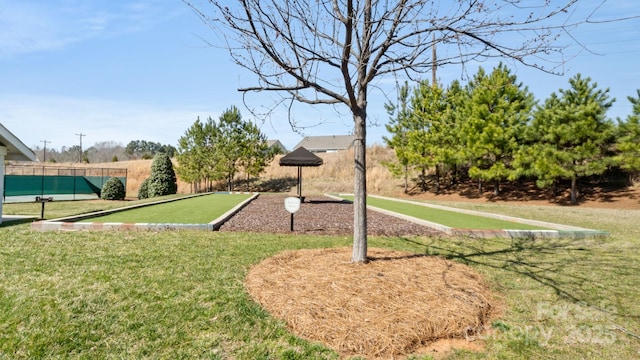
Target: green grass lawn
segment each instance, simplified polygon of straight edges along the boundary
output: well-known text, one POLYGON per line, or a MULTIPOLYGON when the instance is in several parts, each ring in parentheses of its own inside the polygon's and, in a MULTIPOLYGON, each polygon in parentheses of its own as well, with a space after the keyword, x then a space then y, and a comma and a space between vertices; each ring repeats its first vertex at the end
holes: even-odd
MULTIPOLYGON (((180 231, 154 232, 33 232, 27 224, 5 225, 0 230, 0 358, 22 359, 45 358, 100 358, 313 359, 338 359, 338 355, 320 344, 310 343, 289 333, 283 323, 271 317, 247 296, 243 283, 248 268, 263 259, 286 249, 350 246, 350 238, 340 237, 180 231)), ((602 239, 484 239, 445 237, 371 237, 368 245, 442 257, 469 265, 483 275, 504 303, 503 315, 491 324, 495 332, 487 338, 484 353, 458 352, 451 359, 637 359, 640 353, 640 230, 640 211, 548 206, 521 206, 494 204, 466 204, 468 208, 567 224, 610 231, 610 236, 602 239)), ((5 210, 13 211, 14 204, 5 204, 5 210)))
MULTIPOLYGON (((45 204, 45 219, 51 219, 89 213, 98 211, 114 209, 129 206, 184 197, 186 196, 177 194, 147 199, 137 200, 108 201, 99 199, 97 200, 71 201, 54 201, 45 204)), ((5 203, 3 206, 3 214, 8 215, 28 215, 40 218, 41 212, 41 203, 29 202, 27 203, 5 203)))
MULTIPOLYGON (((487 230, 548 230, 550 229, 531 225, 480 216, 472 215, 451 211, 432 208, 415 204, 371 197, 367 197, 367 204, 372 206, 432 222, 453 228, 462 229, 487 230)), ((353 201, 353 196, 341 196, 340 197, 348 200, 353 201)))
POLYGON ((216 219, 251 196, 247 194, 213 194, 176 201, 122 211, 102 216, 82 220, 81 222, 99 222, 104 223, 108 222, 119 223, 171 223, 194 224, 206 224, 216 219))

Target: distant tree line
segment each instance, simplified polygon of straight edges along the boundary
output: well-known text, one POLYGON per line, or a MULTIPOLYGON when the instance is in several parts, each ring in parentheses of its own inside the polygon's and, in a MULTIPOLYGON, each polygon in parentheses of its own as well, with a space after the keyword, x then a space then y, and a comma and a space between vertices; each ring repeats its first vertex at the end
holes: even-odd
POLYGON ((135 140, 128 143, 125 149, 125 153, 129 156, 130 159, 153 159, 157 153, 162 153, 166 154, 171 158, 175 156, 176 150, 175 146, 167 145, 163 145, 163 144, 150 141, 140 140, 135 140))
POLYGON ((48 146, 45 153, 44 147, 37 146, 33 151, 41 161, 54 163, 61 162, 71 162, 98 163, 119 161, 141 159, 152 159, 157 153, 164 153, 171 157, 175 156, 176 150, 174 146, 162 144, 150 141, 140 140, 135 140, 128 143, 126 147, 119 143, 112 141, 97 142, 92 146, 82 150, 78 144, 70 147, 63 146, 58 150, 48 146))
POLYGON ((625 119, 614 122, 605 115, 615 100, 609 97, 609 89, 599 89, 597 84, 579 74, 569 80, 569 87, 553 93, 543 103, 538 103, 531 92, 517 80, 507 67, 501 64, 488 74, 483 68, 465 85, 456 80, 446 87, 424 81, 411 90, 406 83, 400 90, 397 104, 387 103, 386 107, 391 119, 387 126, 390 136, 384 138, 387 145, 395 150, 396 161, 386 164, 395 174, 405 176, 405 192, 409 172, 418 173, 416 184, 423 192, 432 187, 437 192, 444 186, 450 186, 465 176, 477 182, 480 193, 484 183, 492 184, 495 195, 500 192, 501 183, 523 179, 535 180, 538 187, 551 190, 555 196, 561 181, 570 184, 572 204, 577 202, 580 179, 602 174, 611 169, 620 169, 632 175, 640 171, 640 89, 636 97, 629 97, 634 111, 625 119))
POLYGON ((223 181, 229 191, 234 190, 234 179, 241 171, 246 175, 248 184, 252 177, 257 177, 271 161, 275 154, 269 147, 266 137, 254 123, 243 120, 239 110, 235 107, 231 107, 220 116, 217 122, 210 117, 204 123, 199 117, 178 141, 177 156, 178 165, 176 169, 177 174, 182 180, 191 184, 194 192, 212 189, 217 182, 223 181))

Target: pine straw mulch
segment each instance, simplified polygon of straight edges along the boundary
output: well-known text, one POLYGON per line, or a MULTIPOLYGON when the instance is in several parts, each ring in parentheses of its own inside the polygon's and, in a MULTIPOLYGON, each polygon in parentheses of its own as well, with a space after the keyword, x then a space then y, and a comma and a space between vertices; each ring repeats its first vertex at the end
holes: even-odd
POLYGON ((438 355, 438 339, 458 339, 454 347, 482 350, 481 344, 464 341, 479 334, 498 311, 499 306, 483 279, 467 266, 436 257, 379 249, 368 249, 369 261, 364 264, 350 263, 351 248, 288 251, 266 259, 250 269, 246 279, 246 287, 253 298, 274 316, 285 321, 293 333, 308 340, 322 343, 340 353, 343 357, 362 356, 371 359, 384 359, 402 357, 409 354, 426 353, 438 355))

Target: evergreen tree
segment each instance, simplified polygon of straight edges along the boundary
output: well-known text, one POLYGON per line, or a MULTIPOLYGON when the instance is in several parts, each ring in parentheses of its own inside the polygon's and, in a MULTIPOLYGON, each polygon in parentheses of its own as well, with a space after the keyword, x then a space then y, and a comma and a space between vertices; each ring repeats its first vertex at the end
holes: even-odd
POLYGON ((126 190, 124 185, 121 180, 117 177, 111 177, 104 183, 100 195, 100 197, 105 200, 121 200, 125 199, 126 195, 126 190))
POLYGON ((460 154, 461 148, 457 131, 460 115, 459 111, 466 98, 466 93, 457 81, 446 89, 436 84, 430 84, 426 81, 420 83, 409 99, 409 89, 407 84, 400 89, 398 106, 390 104, 385 105, 388 112, 392 117, 386 129, 393 135, 389 138, 384 138, 386 143, 395 150, 398 162, 386 165, 396 174, 405 173, 405 193, 407 189, 406 175, 410 169, 417 169, 420 173, 420 185, 423 191, 427 188, 426 179, 427 173, 430 169, 435 168, 436 192, 440 191, 441 179, 449 168, 453 168, 459 163, 461 158, 460 154))
POLYGON ((202 123, 198 117, 194 123, 179 140, 176 158, 179 166, 176 169, 177 174, 182 180, 191 184, 194 191, 198 193, 201 189, 200 186, 204 183, 205 189, 209 187, 212 180, 220 178, 216 171, 215 144, 219 136, 219 132, 216 123, 209 117, 206 122, 202 123))
POLYGON ((462 141, 460 134, 461 128, 466 119, 465 111, 465 107, 469 99, 469 92, 456 80, 447 88, 446 95, 447 110, 444 117, 445 122, 442 127, 438 151, 440 160, 444 166, 449 167, 452 173, 452 182, 455 183, 458 178, 458 169, 466 160, 466 148, 462 141))
POLYGON ((518 162, 519 166, 528 167, 528 172, 537 177, 537 185, 543 188, 555 187, 559 179, 571 180, 571 203, 576 204, 578 193, 577 184, 580 177, 601 174, 606 170, 612 159, 610 152, 614 138, 612 122, 606 118, 606 112, 611 106, 614 100, 609 99, 609 89, 601 90, 597 88, 597 83, 591 83, 591 78, 583 78, 578 74, 569 80, 570 89, 559 89, 559 95, 552 93, 543 106, 536 108, 528 139, 531 144, 520 152, 518 162))
POLYGON ((626 121, 618 120, 616 148, 617 147, 618 154, 615 159, 617 164, 624 170, 630 173, 631 178, 640 170, 640 90, 637 90, 637 97, 628 96, 628 100, 633 104, 632 114, 627 117, 626 121))
POLYGON ((420 182, 422 190, 426 191, 426 174, 428 169, 436 166, 436 174, 437 182, 436 191, 439 191, 439 175, 438 166, 443 160, 440 150, 442 146, 442 134, 446 132, 447 122, 445 118, 446 114, 447 104, 444 90, 436 84, 431 85, 425 81, 420 83, 418 87, 414 92, 411 102, 412 112, 410 118, 410 127, 407 132, 407 157, 410 164, 421 171, 420 182))
POLYGON ((404 193, 408 193, 408 178, 409 166, 407 142, 407 134, 410 114, 408 100, 409 87, 407 81, 398 90, 398 104, 386 103, 385 108, 390 117, 389 123, 385 125, 387 130, 391 135, 391 137, 383 137, 383 140, 389 148, 394 150, 397 162, 385 162, 384 165, 395 175, 404 176, 404 193))
POLYGON ((145 199, 149 198, 149 187, 150 177, 146 177, 140 185, 138 191, 138 199, 145 199))
POLYGON ((246 142, 242 144, 242 153, 241 162, 245 173, 247 177, 247 192, 252 175, 254 177, 259 176, 270 163, 278 150, 269 148, 269 145, 266 137, 254 123, 248 122, 244 122, 244 133, 246 142))
POLYGON ((509 178, 513 179, 517 173, 512 164, 515 155, 519 147, 524 130, 531 118, 531 112, 535 102, 533 95, 520 83, 516 83, 516 78, 504 65, 500 64, 488 76, 481 67, 469 86, 470 97, 465 110, 466 120, 461 126, 461 134, 470 163, 469 176, 479 180, 480 188, 483 180, 494 182, 494 193, 498 194, 500 182, 509 178))
POLYGON ((215 149, 217 162, 216 167, 221 176, 226 180, 228 190, 232 191, 234 187, 233 182, 236 173, 242 165, 244 149, 248 146, 246 137, 244 133, 245 125, 238 109, 234 105, 219 117, 218 127, 220 131, 219 137, 215 144, 215 149))
POLYGON ((162 152, 166 153, 170 157, 174 157, 176 150, 176 148, 170 145, 164 145, 150 141, 142 140, 134 140, 129 142, 125 148, 125 153, 134 158, 153 158, 156 153, 162 152))
POLYGON ((248 179, 252 176, 258 176, 272 160, 275 153, 269 149, 266 137, 254 123, 243 121, 239 110, 234 106, 222 113, 217 124, 210 117, 204 124, 198 118, 179 140, 177 160, 179 164, 178 171, 180 178, 193 184, 198 192, 198 185, 203 181, 208 185, 211 181, 226 180, 229 191, 233 190, 233 181, 237 172, 243 169, 248 179))
POLYGON ((152 163, 148 186, 148 197, 150 198, 160 196, 175 194, 177 193, 177 181, 171 160, 167 154, 160 152, 155 157, 152 163))

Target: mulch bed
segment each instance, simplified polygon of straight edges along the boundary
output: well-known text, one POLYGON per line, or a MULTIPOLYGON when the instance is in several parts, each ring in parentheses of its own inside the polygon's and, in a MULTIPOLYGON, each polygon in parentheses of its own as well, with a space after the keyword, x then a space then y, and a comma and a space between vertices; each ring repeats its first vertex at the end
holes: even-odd
MULTIPOLYGON (((354 208, 352 203, 333 199, 323 196, 306 197, 299 210, 294 216, 294 233, 303 234, 338 235, 353 236, 353 214, 354 208)), ((290 228, 291 217, 284 207, 284 199, 289 195, 275 194, 262 194, 220 227, 220 231, 237 231, 279 233, 291 233, 290 228)), ((402 236, 415 235, 425 236, 441 234, 435 230, 415 223, 379 213, 374 211, 367 211, 367 235, 382 236, 402 236)))
POLYGON ((252 297, 274 316, 285 321, 293 333, 304 338, 325 344, 345 356, 360 356, 370 359, 391 359, 417 353, 439 355, 432 345, 440 339, 462 339, 457 347, 473 348, 478 343, 465 341, 482 333, 499 307, 490 290, 481 276, 467 266, 436 257, 373 248, 369 250, 369 262, 362 264, 350 263, 351 248, 334 249, 310 249, 287 251, 267 259, 251 268, 246 279, 246 286, 252 297))

